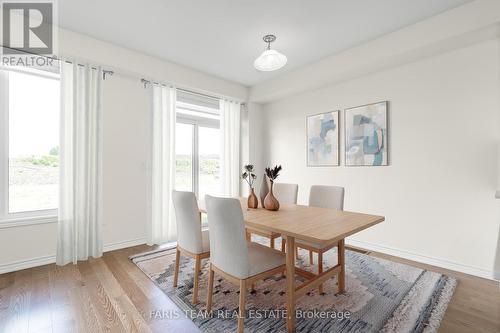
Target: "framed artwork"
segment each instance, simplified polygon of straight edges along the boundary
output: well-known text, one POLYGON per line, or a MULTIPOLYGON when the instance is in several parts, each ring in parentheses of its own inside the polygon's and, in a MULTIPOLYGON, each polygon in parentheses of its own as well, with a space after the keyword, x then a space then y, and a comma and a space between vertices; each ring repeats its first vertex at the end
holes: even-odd
POLYGON ((307 129, 307 166, 339 166, 339 111, 332 111, 324 113, 308 116, 306 121, 307 129))
POLYGON ((388 103, 386 101, 377 103, 345 109, 345 166, 384 166, 388 165, 387 132, 388 125, 387 120, 387 107, 388 103))

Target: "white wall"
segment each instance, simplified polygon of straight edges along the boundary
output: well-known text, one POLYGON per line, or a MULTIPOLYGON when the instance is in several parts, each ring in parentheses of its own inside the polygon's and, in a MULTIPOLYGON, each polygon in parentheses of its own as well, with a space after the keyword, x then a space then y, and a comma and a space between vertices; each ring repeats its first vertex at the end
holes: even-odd
MULTIPOLYGON (((491 40, 346 82, 297 95, 265 105, 263 124, 266 135, 264 162, 284 165, 280 181, 299 183, 299 202, 306 203, 311 184, 328 184, 346 186, 345 210, 385 215, 385 222, 350 238, 350 243, 488 277, 492 277, 499 230, 499 201, 494 199, 497 177, 497 145, 500 139, 499 112, 500 96, 499 41, 491 40), (306 115, 360 105, 384 100, 389 101, 389 137, 390 165, 386 167, 306 167, 306 140, 305 131, 306 115)), ((341 156, 343 153, 343 118, 341 118, 341 156)))
MULTIPOLYGON (((247 91, 246 87, 190 69, 68 31, 61 31, 59 51, 61 55, 102 65, 107 69, 115 70, 116 74, 106 79, 103 85, 104 103, 103 206, 104 223, 103 230, 103 238, 105 250, 109 250, 144 243, 146 236, 146 221, 148 212, 147 199, 147 166, 150 147, 150 105, 148 91, 144 89, 139 77, 143 77, 172 82, 218 95, 229 96, 242 100, 246 99, 247 91)), ((53 222, 33 225, 4 228, 0 224, 0 273, 13 270, 54 262, 56 247, 57 224, 53 222)))
POLYGON ((104 81, 104 96, 103 107, 105 111, 104 116, 103 149, 103 241, 105 245, 126 242, 135 242, 144 243, 146 236, 146 225, 148 204, 147 199, 149 179, 147 171, 147 166, 151 144, 151 125, 149 93, 139 81, 117 75, 104 81))

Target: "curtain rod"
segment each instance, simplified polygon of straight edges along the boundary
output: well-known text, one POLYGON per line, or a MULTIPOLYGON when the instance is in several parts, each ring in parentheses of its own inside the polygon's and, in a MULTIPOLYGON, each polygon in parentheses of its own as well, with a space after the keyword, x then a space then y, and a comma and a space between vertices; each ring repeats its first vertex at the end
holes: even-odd
MULTIPOLYGON (((219 101, 217 100, 223 99, 223 97, 219 97, 203 93, 190 90, 189 90, 185 88, 180 88, 176 87, 177 90, 190 94, 195 95, 201 96, 215 100, 219 101)), ((168 86, 170 85, 175 86, 175 84, 169 84, 153 81, 148 80, 144 78, 141 78, 141 82, 143 83, 145 88, 146 88, 148 84, 154 84, 168 86)))
POLYGON ((173 83, 166 82, 162 82, 155 80, 150 80, 143 78, 139 79, 143 84, 145 89, 146 88, 148 84, 153 84, 167 86, 173 86, 178 90, 189 94, 203 96, 214 100, 218 100, 225 99, 238 102, 242 105, 245 105, 245 103, 239 99, 226 96, 218 95, 220 96, 214 95, 216 94, 212 95, 202 92, 183 87, 179 87, 177 84, 173 83))
MULTIPOLYGON (((51 57, 46 55, 35 54, 8 47, 1 45, 0 45, 2 48, 11 50, 16 52, 15 54, 21 55, 23 54, 42 57, 48 59, 59 61, 63 61, 70 64, 75 64, 79 66, 84 66, 86 65, 82 63, 75 60, 62 59, 56 56, 55 55, 51 57)), ((102 69, 103 75, 103 79, 105 80, 106 78, 106 74, 111 76, 115 73, 113 72, 115 71, 111 70, 102 69)), ((93 66, 90 67, 93 69, 97 69, 97 67, 93 66)))
MULTIPOLYGON (((131 78, 136 79, 140 79, 146 88, 146 85, 151 83, 156 84, 161 84, 167 86, 169 85, 176 86, 176 89, 188 93, 200 95, 210 98, 219 100, 220 99, 226 99, 235 101, 239 102, 243 105, 245 105, 244 101, 237 98, 215 94, 211 95, 210 93, 199 91, 194 90, 172 82, 162 82, 159 80, 149 80, 142 77, 136 73, 132 74, 126 71, 104 70, 103 68, 103 80, 108 75, 119 74, 131 78)), ((60 61, 64 61, 67 63, 75 63, 78 65, 83 66, 85 65, 75 60, 62 59, 56 56, 50 57, 50 56, 34 54, 4 46, 0 44, 1 47, 15 51, 19 53, 22 53, 30 55, 39 56, 49 59, 60 61)), ((92 67, 93 69, 97 69, 96 67, 92 67)))

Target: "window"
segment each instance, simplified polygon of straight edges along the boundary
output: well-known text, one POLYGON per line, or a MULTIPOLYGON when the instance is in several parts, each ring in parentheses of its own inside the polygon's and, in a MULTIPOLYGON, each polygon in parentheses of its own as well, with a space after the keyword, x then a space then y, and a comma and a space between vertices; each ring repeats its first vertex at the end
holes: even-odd
POLYGON ((198 198, 202 198, 207 194, 218 195, 222 193, 220 178, 220 138, 219 103, 218 99, 203 96, 178 90, 177 105, 176 146, 176 189, 194 192, 198 198))
POLYGON ((59 157, 59 137, 60 87, 59 75, 41 70, 10 70, 0 70, 0 144, 0 220, 28 217, 47 216, 57 215, 58 199, 59 157))

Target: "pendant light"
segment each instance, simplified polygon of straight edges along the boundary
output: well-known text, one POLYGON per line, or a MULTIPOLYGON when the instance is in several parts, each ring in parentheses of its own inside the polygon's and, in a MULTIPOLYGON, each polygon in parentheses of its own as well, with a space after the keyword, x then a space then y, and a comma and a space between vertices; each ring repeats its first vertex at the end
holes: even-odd
POLYGON ((285 65, 287 61, 287 57, 277 51, 270 48, 270 44, 276 40, 276 36, 272 35, 267 35, 262 38, 268 45, 266 50, 254 61, 254 66, 257 70, 262 71, 272 71, 277 70, 281 68, 285 65))

